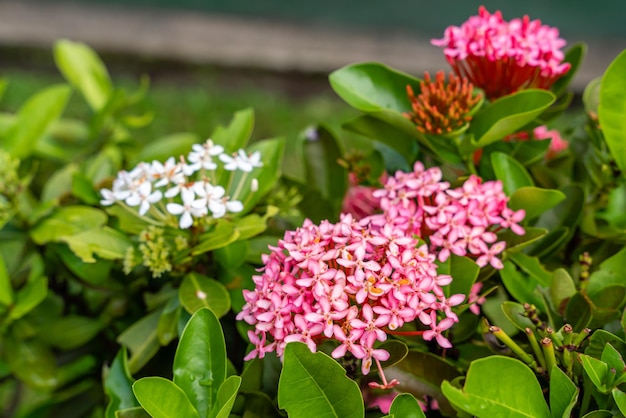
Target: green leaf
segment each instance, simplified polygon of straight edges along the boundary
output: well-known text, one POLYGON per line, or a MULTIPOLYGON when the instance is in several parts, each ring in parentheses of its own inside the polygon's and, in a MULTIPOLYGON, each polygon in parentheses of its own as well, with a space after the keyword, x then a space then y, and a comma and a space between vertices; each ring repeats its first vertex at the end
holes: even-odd
POLYGON ((252 133, 254 126, 254 109, 245 109, 235 113, 229 125, 225 127, 221 125, 216 128, 211 137, 215 144, 223 145, 226 153, 236 152, 240 149, 245 148, 252 133))
POLYGON ((199 243, 192 249, 191 254, 195 256, 223 247, 237 240, 240 233, 235 228, 234 224, 225 220, 220 220, 216 223, 215 228, 199 237, 199 243))
POLYGON ((550 373, 550 384, 549 399, 552 418, 570 418, 572 410, 576 404, 579 394, 579 390, 576 386, 570 379, 559 367, 554 365, 550 373))
POLYGON ((602 329, 599 329, 594 331, 589 340, 589 344, 585 350, 585 354, 586 354, 595 358, 600 358, 605 346, 609 344, 611 345, 621 353, 626 353, 626 341, 607 331, 602 329))
POLYGON ((404 342, 397 340, 392 339, 388 339, 380 344, 379 348, 383 349, 389 353, 390 355, 389 359, 385 361, 381 361, 381 365, 383 369, 390 367, 402 361, 408 355, 409 351, 408 346, 404 342))
POLYGON ((143 408, 154 418, 200 418, 200 416, 182 390, 172 382, 166 379, 159 377, 146 377, 136 381, 133 385, 133 391, 137 399, 143 408))
POLYGON ((117 337, 117 342, 129 348, 131 355, 128 362, 128 366, 131 373, 135 373, 143 367, 158 351, 160 346, 158 341, 157 332, 159 319, 161 314, 161 310, 156 310, 142 318, 129 327, 117 337))
POLYGON ((16 377, 31 387, 47 391, 52 390, 58 384, 56 359, 50 349, 40 342, 36 340, 26 341, 20 341, 13 338, 3 338, 4 351, 6 361, 11 370, 16 377))
POLYGON ((344 368, 329 356, 321 352, 312 353, 305 344, 298 342, 289 342, 286 347, 284 355, 284 365, 280 376, 278 388, 278 403, 280 408, 285 409, 291 418, 325 417, 348 418, 364 418, 364 406, 362 396, 357 383, 346 377, 344 368))
POLYGON ((618 407, 619 411, 624 415, 626 415, 626 393, 622 392, 620 389, 616 388, 615 387, 612 391, 612 395, 615 402, 618 407))
POLYGON ((553 274, 552 285, 550 288, 550 294, 553 305, 558 312, 562 313, 565 311, 565 307, 568 301, 573 297, 577 290, 573 279, 565 269, 560 268, 555 270, 553 274))
POLYGON ((516 252, 508 254, 508 258, 512 261, 522 270, 538 281, 543 286, 550 286, 553 282, 553 273, 546 270, 545 268, 537 257, 532 257, 522 252, 516 252))
POLYGON ((599 268, 590 275, 587 290, 590 293, 596 293, 612 285, 624 285, 623 273, 626 268, 626 248, 622 248, 620 251, 605 260, 600 264, 599 268))
POLYGON ((497 179, 501 180, 503 184, 504 192, 510 196, 516 191, 521 188, 529 187, 533 187, 534 185, 532 178, 525 168, 516 160, 505 153, 499 152, 491 152, 491 162, 497 179))
POLYGON ((393 110, 397 112, 410 111, 410 103, 406 91, 407 85, 411 85, 415 90, 419 89, 420 80, 414 78, 407 74, 397 71, 379 63, 370 62, 349 65, 331 73, 329 79, 332 88, 342 99, 355 108, 364 112, 377 112, 383 110, 393 110))
POLYGON ((230 297, 228 292, 224 286, 219 282, 198 273, 192 272, 185 276, 179 288, 179 299, 182 306, 191 314, 202 308, 209 308, 219 317, 225 315, 230 309, 230 297))
POLYGON ((454 406, 479 418, 502 417, 550 418, 551 414, 545 402, 541 388, 534 374, 528 367, 518 360, 500 356, 492 356, 472 361, 467 374, 464 387, 460 389, 455 387, 448 381, 443 382, 442 387, 443 392, 454 406))
POLYGON ((399 418, 426 418, 419 404, 413 395, 407 393, 403 393, 396 396, 393 401, 391 405, 389 413, 399 418))
POLYGON ((523 332, 528 328, 534 329, 534 325, 532 321, 525 315, 525 310, 522 304, 516 302, 504 301, 501 306, 502 311, 512 324, 518 329, 523 332))
POLYGON ((211 418, 228 418, 232 409, 233 408, 242 379, 238 376, 229 376, 220 386, 217 395, 216 403, 215 403, 210 415, 211 418))
POLYGON ((105 418, 116 418, 116 411, 131 408, 138 407, 139 404, 134 395, 132 389, 133 380, 128 369, 126 349, 123 346, 118 352, 110 367, 105 368, 103 377, 104 385, 104 390, 109 399, 105 413, 105 418))
POLYGON ((65 265, 69 269, 83 281, 92 285, 109 289, 121 289, 122 287, 118 282, 110 279, 111 270, 113 266, 113 261, 100 259, 97 263, 85 263, 82 259, 75 255, 73 251, 66 245, 58 245, 55 249, 65 265))
POLYGON ((565 54, 563 61, 571 64, 570 70, 563 76, 556 81, 552 86, 552 90, 557 97, 564 93, 566 89, 574 77, 583 61, 588 47, 582 43, 577 43, 568 48, 565 54))
POLYGON ((580 358, 582 362, 583 367, 586 373, 596 388, 602 393, 608 393, 609 388, 606 387, 606 382, 608 375, 608 367, 606 363, 602 361, 592 357, 584 354, 579 354, 580 358))
POLYGON ((100 319, 74 315, 69 314, 55 321, 49 326, 44 329, 40 330, 40 337, 49 344, 63 350, 67 350, 80 347, 93 339, 104 327, 104 323, 100 319))
POLYGON ((258 189, 253 193, 250 187, 243 188, 243 192, 237 198, 243 202, 244 206, 243 214, 249 212, 268 192, 274 188, 281 175, 281 163, 285 147, 285 141, 280 138, 276 139, 270 139, 256 142, 249 147, 247 151, 250 153, 257 151, 261 152, 261 158, 264 166, 255 168, 251 173, 248 173, 248 179, 256 178, 258 182, 258 189))
POLYGON ((12 126, 6 133, 1 145, 4 150, 14 157, 22 159, 29 156, 35 148, 39 140, 48 130, 55 121, 60 117, 64 110, 71 93, 71 89, 65 85, 55 85, 47 88, 29 99, 20 109, 12 126))
POLYGON ((518 270, 513 262, 505 260, 503 269, 499 272, 503 283, 507 290, 518 302, 525 303, 529 303, 537 306, 540 310, 545 312, 545 308, 537 288, 539 284, 535 279, 524 274, 518 270))
POLYGON ((208 309, 200 309, 192 316, 183 332, 175 355, 173 369, 173 380, 176 385, 181 388, 202 417, 205 417, 214 405, 218 395, 218 390, 226 378, 226 348, 221 326, 215 314, 208 309))
POLYGON ((533 219, 549 209, 553 207, 565 199, 565 195, 560 190, 545 189, 534 187, 523 186, 514 191, 509 202, 509 207, 514 210, 524 209, 526 213, 524 218, 527 220, 533 219))
POLYGON ((575 332, 579 332, 588 326, 592 318, 593 307, 587 297, 578 291, 570 299, 566 307, 564 319, 571 324, 575 332))
POLYGON ((455 294, 463 294, 468 295, 480 272, 480 267, 472 260, 467 257, 462 257, 452 254, 449 259, 450 261, 450 275, 454 278, 450 285, 443 289, 444 291, 449 292, 448 296, 455 294))
POLYGON ((601 82, 599 99, 598 114, 599 121, 605 141, 622 174, 626 174, 626 145, 624 141, 626 134, 626 80, 623 76, 626 71, 626 50, 623 51, 614 59, 605 72, 601 82))
POLYGON ((179 318, 180 318, 181 308, 178 298, 174 296, 170 298, 168 302, 165 305, 159 320, 157 331, 158 342, 163 346, 168 345, 174 338, 178 337, 177 329, 179 318))
POLYGON ((107 215, 101 210, 85 206, 66 206, 58 209, 50 216, 42 221, 31 230, 31 237, 35 243, 42 245, 52 241, 59 241, 64 237, 78 234, 85 231, 103 226, 107 221, 107 215))
POLYGON ((110 260, 123 259, 128 248, 132 245, 130 240, 125 234, 106 226, 102 228, 93 229, 74 235, 61 237, 60 240, 68 244, 69 248, 85 263, 96 263, 95 256, 110 260))
POLYGON ((4 257, 0 253, 0 304, 7 306, 11 305, 14 300, 14 295, 11 281, 4 261, 4 257))
POLYGON ((390 147, 396 151, 410 163, 412 162, 417 151, 417 141, 415 137, 416 134, 411 135, 381 120, 369 115, 363 115, 355 119, 344 123, 341 127, 347 130, 367 137, 384 144, 390 147))
POLYGON ((267 220, 279 213, 279 209, 276 207, 271 205, 267 207, 266 212, 263 216, 253 213, 239 219, 235 220, 235 229, 239 234, 237 238, 240 241, 247 240, 260 234, 267 229, 267 220))
POLYGON ((102 109, 109 100, 113 91, 113 87, 106 68, 96 53, 85 44, 66 40, 60 40, 55 44, 54 51, 54 59, 59 70, 68 81, 72 85, 81 92, 92 109, 98 111, 102 109))
POLYGON ((163 162, 172 156, 176 158, 182 155, 187 155, 191 150, 193 145, 199 143, 200 139, 198 135, 191 133, 175 133, 155 140, 143 145, 140 152, 133 160, 134 166, 141 162, 150 162, 155 160, 163 162))
POLYGON ((28 281, 24 287, 17 292, 15 303, 10 312, 9 318, 13 320, 19 319, 31 311, 45 299, 48 292, 48 279, 44 276, 40 276, 28 281))
POLYGON ((150 418, 150 415, 140 406, 135 407, 116 410, 112 416, 107 416, 104 418, 150 418))
POLYGON ((551 105, 557 99, 550 91, 538 89, 526 89, 513 94, 502 97, 487 105, 474 115, 468 133, 474 136, 473 146, 477 149, 484 147, 494 142, 501 140, 506 136, 512 134, 532 121, 551 105))

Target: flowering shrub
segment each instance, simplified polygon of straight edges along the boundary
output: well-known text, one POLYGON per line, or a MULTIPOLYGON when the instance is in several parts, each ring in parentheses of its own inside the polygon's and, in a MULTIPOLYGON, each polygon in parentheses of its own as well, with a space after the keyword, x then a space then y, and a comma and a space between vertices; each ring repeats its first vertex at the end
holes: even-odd
POLYGON ((129 118, 142 94, 127 95, 115 88, 98 56, 84 45, 61 40, 55 47, 55 59, 68 84, 50 87, 34 96, 16 113, 0 117, 0 414, 15 417, 283 417, 478 416, 586 417, 626 415, 625 330, 626 287, 620 273, 626 267, 626 189, 625 52, 583 93, 584 111, 567 109, 574 95, 566 89, 584 56, 585 46, 573 45, 566 52, 556 30, 527 17, 510 21, 481 7, 466 23, 448 28, 434 44, 442 47, 455 75, 425 75, 423 80, 374 62, 349 65, 330 74, 330 83, 338 95, 362 113, 336 130, 323 126, 308 128, 286 148, 283 139, 253 139, 253 111, 237 112, 230 123, 216 128, 205 142, 194 135, 175 135, 139 145, 131 133, 144 118, 129 118), (66 119, 61 115, 73 89, 82 95, 93 114, 87 122, 66 119))

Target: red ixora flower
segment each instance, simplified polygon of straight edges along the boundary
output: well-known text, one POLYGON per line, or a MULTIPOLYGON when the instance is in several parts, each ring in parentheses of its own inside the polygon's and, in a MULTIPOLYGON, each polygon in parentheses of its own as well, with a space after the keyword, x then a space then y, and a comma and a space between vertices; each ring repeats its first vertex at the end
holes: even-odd
POLYGON ((563 61, 564 55, 561 49, 567 44, 559 35, 558 29, 541 24, 540 20, 531 20, 527 15, 507 22, 503 19, 500 11, 491 14, 482 5, 477 16, 472 16, 460 26, 450 26, 445 30, 443 38, 431 40, 432 44, 443 48, 447 60, 457 75, 468 78, 474 85, 483 89, 488 98, 493 99, 527 88, 538 88, 547 89, 570 69, 571 65, 563 61))

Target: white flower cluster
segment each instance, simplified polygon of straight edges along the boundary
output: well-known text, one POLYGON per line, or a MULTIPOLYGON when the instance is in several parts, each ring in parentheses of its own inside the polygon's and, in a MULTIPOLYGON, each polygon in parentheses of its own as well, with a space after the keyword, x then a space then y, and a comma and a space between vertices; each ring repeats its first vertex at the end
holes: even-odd
MULTIPOLYGON (((157 161, 140 163, 130 171, 121 171, 113 182, 112 189, 101 189, 101 204, 107 206, 122 202, 131 207, 138 207, 138 212, 142 217, 149 212, 157 218, 166 218, 171 215, 178 217, 179 228, 185 229, 192 226, 195 218, 202 218, 210 214, 213 218, 222 218, 227 212, 236 213, 243 210, 243 203, 234 197, 227 196, 225 188, 215 183, 215 171, 218 167, 216 159, 223 163, 223 169, 231 172, 240 171, 247 175, 256 167, 262 167, 261 155, 258 151, 249 155, 242 149, 232 155, 225 154, 223 147, 215 144, 209 139, 203 144, 195 144, 186 159, 182 156, 178 162, 172 156, 164 163, 157 161), (166 214, 159 210, 164 206, 166 214)), ((241 184, 237 185, 235 194, 239 194, 246 177, 244 174, 239 180, 241 184)), ((250 186, 253 192, 258 186, 257 179, 252 179, 250 186)))

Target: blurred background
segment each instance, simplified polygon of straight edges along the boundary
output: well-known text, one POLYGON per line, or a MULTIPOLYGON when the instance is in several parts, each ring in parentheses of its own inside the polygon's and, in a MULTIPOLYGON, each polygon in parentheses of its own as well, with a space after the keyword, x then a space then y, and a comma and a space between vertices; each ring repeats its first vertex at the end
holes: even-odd
POLYGON ((430 39, 440 37, 448 25, 459 25, 484 4, 490 12, 501 9, 506 20, 526 14, 558 28, 568 43, 585 42, 588 46, 587 58, 572 84, 579 94, 590 80, 601 75, 608 64, 626 45, 625 2, 621 0, 590 1, 586 0, 529 0, 522 2, 451 0, 436 1, 396 0, 389 2, 366 0, 290 0, 71 0, 0 0, 0 72, 11 81, 0 110, 9 110, 43 84, 61 80, 54 68, 52 49, 55 40, 62 38, 85 42, 101 54, 114 80, 124 85, 135 85, 144 73, 153 83, 147 103, 157 117, 146 135, 156 135, 166 131, 193 131, 200 134, 209 132, 217 122, 227 120, 235 110, 250 106, 257 110, 257 132, 261 137, 289 133, 321 120, 339 120, 350 116, 350 110, 335 97, 327 82, 328 74, 341 66, 358 61, 380 61, 397 69, 421 77, 424 71, 447 69, 441 50, 430 45, 430 39))

